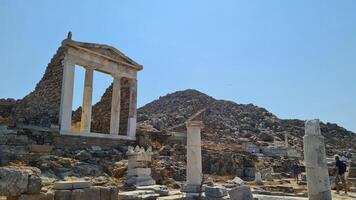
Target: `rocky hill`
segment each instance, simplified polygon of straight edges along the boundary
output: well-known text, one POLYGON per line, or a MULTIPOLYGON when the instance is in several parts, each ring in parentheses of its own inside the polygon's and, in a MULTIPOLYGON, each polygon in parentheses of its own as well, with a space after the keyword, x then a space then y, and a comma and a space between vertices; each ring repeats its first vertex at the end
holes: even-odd
MULTIPOLYGON (((253 142, 261 141, 268 142, 279 141, 283 141, 284 134, 288 133, 290 137, 289 143, 301 149, 302 145, 302 138, 304 134, 304 121, 296 119, 280 119, 276 116, 265 109, 251 104, 239 104, 231 101, 217 100, 207 95, 196 90, 189 89, 187 90, 175 92, 162 97, 142 107, 138 111, 138 121, 141 126, 149 126, 160 131, 166 131, 184 128, 184 122, 199 111, 203 111, 202 116, 205 126, 203 133, 203 140, 207 143, 211 142, 229 144, 240 143, 240 138, 246 138, 253 142)), ((321 123, 321 127, 322 133, 325 137, 328 151, 331 154, 336 152, 330 150, 342 150, 355 149, 353 142, 355 142, 354 133, 333 123, 321 123)))

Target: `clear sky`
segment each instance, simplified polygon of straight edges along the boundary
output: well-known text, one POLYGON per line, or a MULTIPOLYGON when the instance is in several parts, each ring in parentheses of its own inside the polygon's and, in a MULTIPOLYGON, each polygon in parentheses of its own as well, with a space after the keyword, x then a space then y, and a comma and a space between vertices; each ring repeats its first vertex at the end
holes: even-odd
MULTIPOLYGON (((139 107, 170 92, 190 88, 197 89, 218 99, 232 100, 241 103, 252 103, 267 109, 281 118, 293 118, 306 119, 319 118, 323 121, 335 122, 356 133, 356 0, 331 1, 327 0, 257 0, 253 1, 223 0, 219 1, 197 0, 152 0, 148 1, 128 0, 79 1, 67 0, 56 1, 42 0, 29 1, 21 0, 0 0, 0 98, 8 97, 21 98, 32 90, 43 75, 46 66, 69 30, 73 31, 73 40, 102 43, 114 46, 145 67, 139 75, 139 107)), ((97 101, 111 80, 105 75, 95 74, 95 83, 94 100, 97 101)), ((74 106, 80 105, 81 100, 82 70, 77 70, 74 106)))

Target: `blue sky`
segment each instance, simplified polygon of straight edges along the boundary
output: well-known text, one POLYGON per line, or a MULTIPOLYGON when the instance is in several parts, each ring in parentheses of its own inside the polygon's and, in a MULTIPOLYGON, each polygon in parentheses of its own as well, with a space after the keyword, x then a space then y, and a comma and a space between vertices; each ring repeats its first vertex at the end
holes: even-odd
MULTIPOLYGON (((281 118, 293 118, 306 119, 319 118, 323 121, 336 123, 356 132, 356 1, 350 0, 337 1, 319 0, 268 0, 243 1, 231 0, 214 1, 202 0, 192 0, 167 1, 163 0, 139 1, 135 0, 119 1, 83 1, 58 1, 38 0, 34 1, 0 0, 0 75, 0 98, 8 97, 21 98, 33 89, 42 76, 46 66, 69 30, 73 31, 73 40, 102 43, 114 46, 144 66, 144 70, 139 74, 139 107, 170 92, 190 88, 197 89, 218 99, 232 100, 241 103, 252 103, 267 109, 281 118)), ((106 75, 95 74, 94 100, 98 100, 111 80, 106 75)), ((77 69, 74 106, 80 105, 81 97, 82 71, 77 69)))

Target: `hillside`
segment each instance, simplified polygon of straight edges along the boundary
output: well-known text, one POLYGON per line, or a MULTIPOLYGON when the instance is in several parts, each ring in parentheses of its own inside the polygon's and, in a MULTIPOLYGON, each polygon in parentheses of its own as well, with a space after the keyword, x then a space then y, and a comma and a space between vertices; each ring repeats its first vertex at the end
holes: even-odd
MULTIPOLYGON (((149 125, 160 131, 165 131, 173 129, 180 129, 184 128, 184 122, 196 113, 204 109, 202 116, 205 126, 203 132, 203 139, 205 143, 209 142, 230 143, 238 143, 239 138, 248 138, 252 141, 264 141, 268 142, 277 141, 282 141, 287 132, 290 136, 289 143, 297 148, 301 149, 302 145, 302 138, 304 134, 304 121, 297 119, 280 119, 266 109, 250 104, 239 104, 231 101, 217 100, 207 95, 196 90, 189 89, 187 90, 175 92, 162 97, 138 109, 138 120, 139 124, 149 125)), ((353 143, 356 137, 352 137, 354 133, 336 124, 328 123, 321 123, 321 130, 326 139, 326 144, 329 154, 335 153, 335 150, 347 150, 351 148, 355 149, 353 143)))

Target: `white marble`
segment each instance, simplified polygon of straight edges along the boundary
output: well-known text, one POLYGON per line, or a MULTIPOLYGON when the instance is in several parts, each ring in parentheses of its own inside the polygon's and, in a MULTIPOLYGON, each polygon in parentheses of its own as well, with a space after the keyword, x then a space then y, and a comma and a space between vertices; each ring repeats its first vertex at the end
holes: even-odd
POLYGON ((327 162, 326 161, 326 154, 325 149, 324 138, 321 134, 319 120, 310 120, 305 122, 305 136, 303 137, 304 147, 304 159, 305 163, 307 180, 308 194, 309 200, 321 200, 319 199, 327 200, 331 200, 331 193, 327 162))
POLYGON ((80 131, 83 132, 90 132, 91 120, 92 116, 92 100, 93 80, 93 70, 91 69, 86 69, 85 74, 84 87, 83 98, 82 107, 81 120, 81 124, 80 131))
POLYGON ((121 78, 118 77, 114 77, 113 84, 112 98, 111 111, 110 133, 112 135, 117 135, 119 134, 120 116, 120 109, 121 91, 121 78))
POLYGON ((61 130, 66 131, 70 131, 71 129, 72 110, 73 98, 74 79, 75 71, 75 64, 69 59, 65 59, 63 72, 62 87, 61 99, 60 110, 60 115, 59 113, 60 119, 60 124, 61 130))
POLYGON ((203 127, 203 123, 200 121, 189 121, 186 126, 187 126, 187 174, 186 187, 184 188, 197 188, 201 183, 203 174, 202 173, 202 167, 201 146, 201 128, 203 127))

